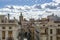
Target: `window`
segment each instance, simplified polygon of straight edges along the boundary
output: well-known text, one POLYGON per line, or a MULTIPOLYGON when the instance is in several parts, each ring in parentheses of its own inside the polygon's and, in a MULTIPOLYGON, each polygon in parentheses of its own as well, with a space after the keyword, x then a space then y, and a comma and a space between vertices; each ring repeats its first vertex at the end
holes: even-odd
POLYGON ((57 40, 60 40, 60 37, 57 37, 57 40))
POLYGON ((5 31, 2 31, 2 39, 5 39, 5 31))
POLYGON ((49 26, 52 27, 52 25, 49 26))
POLYGON ((50 29, 50 34, 52 34, 52 29, 50 29))
POLYGON ((60 34, 60 29, 56 29, 56 33, 59 34, 60 34))
POLYGON ((1 20, 2 23, 4 23, 4 20, 1 20))
POLYGON ((5 27, 2 27, 2 29, 5 29, 5 27))
POLYGON ((53 40, 52 37, 53 36, 50 36, 50 40, 53 40))
POLYGON ((12 37, 12 31, 8 31, 8 37, 12 37))
POLYGON ((9 29, 12 29, 12 27, 9 27, 9 29))
POLYGON ((45 29, 45 34, 47 34, 47 29, 45 29))
POLYGON ((44 24, 43 26, 45 26, 44 24))
POLYGON ((59 24, 58 26, 60 26, 59 24))

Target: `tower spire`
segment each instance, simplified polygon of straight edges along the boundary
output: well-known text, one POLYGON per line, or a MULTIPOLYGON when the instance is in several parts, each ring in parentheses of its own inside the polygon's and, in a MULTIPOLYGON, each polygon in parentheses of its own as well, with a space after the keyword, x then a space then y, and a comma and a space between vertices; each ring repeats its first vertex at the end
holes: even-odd
POLYGON ((19 19, 21 23, 23 20, 23 16, 21 11, 19 19))
POLYGON ((20 17, 21 16, 23 16, 21 11, 20 17))

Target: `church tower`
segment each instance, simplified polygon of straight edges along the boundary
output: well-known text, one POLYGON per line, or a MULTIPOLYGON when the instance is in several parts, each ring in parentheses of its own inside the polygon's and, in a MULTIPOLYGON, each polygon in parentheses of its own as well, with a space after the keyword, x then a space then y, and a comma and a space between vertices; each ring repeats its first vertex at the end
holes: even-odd
POLYGON ((22 23, 23 22, 23 18, 22 11, 19 17, 19 22, 22 23))

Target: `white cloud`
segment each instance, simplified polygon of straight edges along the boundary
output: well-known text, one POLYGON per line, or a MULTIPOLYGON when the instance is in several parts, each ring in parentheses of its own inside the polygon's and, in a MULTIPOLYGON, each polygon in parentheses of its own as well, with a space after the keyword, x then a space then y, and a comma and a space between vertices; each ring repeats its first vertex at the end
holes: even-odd
POLYGON ((5 14, 10 13, 12 16, 13 18, 15 16, 17 18, 19 16, 20 12, 23 12, 24 17, 27 18, 27 19, 32 17, 36 19, 40 16, 38 15, 41 15, 40 18, 41 16, 46 17, 48 15, 52 14, 54 11, 55 14, 59 14, 60 16, 59 11, 60 13, 60 5, 59 7, 60 4, 59 3, 51 2, 50 3, 46 3, 41 5, 40 4, 36 4, 32 6, 26 6, 28 5, 22 6, 13 6, 15 5, 11 6, 8 5, 3 8, 0 9, 0 14, 3 14, 1 13, 5 14))
POLYGON ((58 3, 60 3, 60 0, 52 0, 58 3))

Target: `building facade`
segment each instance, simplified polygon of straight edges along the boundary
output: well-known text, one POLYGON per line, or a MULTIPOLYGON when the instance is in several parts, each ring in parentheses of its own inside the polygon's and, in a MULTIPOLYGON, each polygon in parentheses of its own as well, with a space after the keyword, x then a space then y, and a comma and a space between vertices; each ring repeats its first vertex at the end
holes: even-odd
MULTIPOLYGON (((49 18, 46 20, 42 20, 44 21, 40 23, 40 40, 60 40, 60 21, 58 20, 54 20, 55 18, 52 20, 52 16, 50 19, 49 18), (48 21, 47 22, 47 20, 48 20, 48 21)), ((55 15, 51 15, 53 16, 55 15)))
POLYGON ((9 15, 9 13, 7 18, 5 15, 0 15, 0 40, 8 40, 9 38, 10 37, 14 39, 15 40, 17 40, 17 36, 18 24, 16 19, 15 18, 12 20, 10 20, 9 15))
MULTIPOLYGON (((31 40, 60 40, 60 17, 56 16, 57 15, 53 16, 55 15, 53 14, 49 16, 46 17, 48 18, 44 18, 35 20, 32 18, 28 20, 27 20, 23 17, 22 12, 19 17, 19 21, 15 19, 15 16, 14 19, 10 19, 9 13, 8 16, 2 15, 0 15, 0 39, 3 40, 9 40, 9 37, 11 40, 11 38, 15 40, 19 40, 18 39, 17 37, 19 32, 22 31, 22 30, 19 29, 23 29, 24 38, 25 36, 26 38, 27 34, 25 33, 30 33, 31 37, 30 36, 31 40)), ((27 40, 29 36, 29 35, 28 34, 27 40)), ((21 37, 21 36, 20 35, 20 37, 21 37)))
MULTIPOLYGON (((42 18, 41 20, 39 19, 37 20, 31 19, 28 21, 24 20, 22 16, 23 22, 22 20, 22 25, 26 33, 29 27, 30 31, 31 29, 31 33, 33 29, 34 30, 33 33, 30 34, 33 35, 34 39, 35 40, 60 40, 60 35, 59 37, 60 33, 60 26, 59 28, 60 24, 60 17, 59 17, 56 15, 52 14, 52 15, 47 16, 47 18, 42 18)), ((33 40, 33 38, 31 39, 33 40)))

